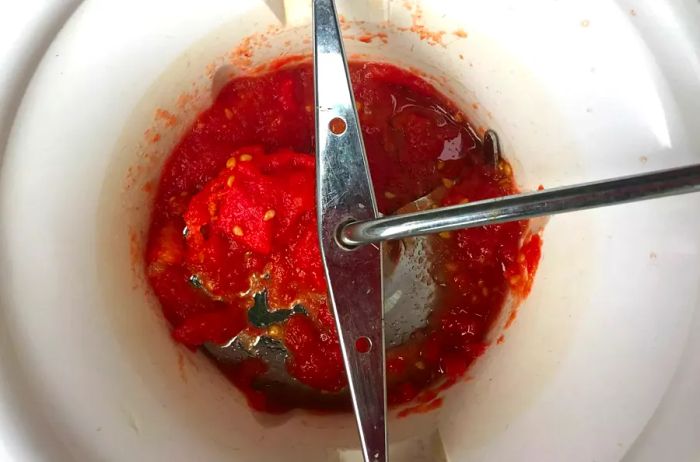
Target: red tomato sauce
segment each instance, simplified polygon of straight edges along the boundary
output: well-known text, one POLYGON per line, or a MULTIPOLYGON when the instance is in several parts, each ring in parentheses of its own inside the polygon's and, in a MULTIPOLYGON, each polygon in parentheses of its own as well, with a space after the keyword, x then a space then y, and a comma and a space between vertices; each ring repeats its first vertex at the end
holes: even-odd
MULTIPOLYGON (((201 114, 170 155, 162 171, 151 220, 146 257, 147 274, 172 330, 173 339, 195 349, 206 342, 225 343, 241 332, 282 341, 288 353, 286 367, 291 377, 321 393, 314 397, 293 395, 257 383, 267 367, 259 359, 221 368, 257 410, 278 412, 297 407, 317 409, 349 409, 346 380, 333 316, 327 304, 326 287, 318 244, 315 210, 315 187, 313 75, 310 62, 282 67, 264 75, 235 78, 222 89, 212 106, 201 114), (251 322, 252 310, 264 292, 269 311, 285 310, 278 321, 261 327, 251 322)), ((380 211, 387 214, 443 185, 448 188, 443 205, 490 198, 517 192, 510 165, 501 160, 496 166, 483 151, 481 143, 456 106, 419 76, 385 63, 351 62, 350 69, 368 159, 380 211)), ((486 334, 499 313, 510 289, 524 296, 528 291, 539 260, 540 238, 526 236, 527 222, 516 222, 443 234, 447 249, 441 283, 448 289, 443 305, 431 315, 429 325, 414 334, 409 342, 387 351, 388 400, 391 406, 412 402, 429 411, 440 403, 436 392, 463 377, 471 364, 486 349, 486 334)))

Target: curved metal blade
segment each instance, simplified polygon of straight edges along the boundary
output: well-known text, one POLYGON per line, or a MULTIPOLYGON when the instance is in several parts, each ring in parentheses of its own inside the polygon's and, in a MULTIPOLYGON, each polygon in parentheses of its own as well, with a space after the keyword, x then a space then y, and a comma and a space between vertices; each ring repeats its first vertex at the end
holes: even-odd
POLYGON ((314 52, 316 115, 317 199, 320 242, 329 291, 329 299, 334 311, 365 461, 387 461, 384 350, 381 253, 379 245, 370 245, 351 250, 341 247, 337 240, 337 231, 340 225, 350 220, 364 220, 376 218, 378 214, 354 103, 334 2, 330 0, 314 0, 314 52))

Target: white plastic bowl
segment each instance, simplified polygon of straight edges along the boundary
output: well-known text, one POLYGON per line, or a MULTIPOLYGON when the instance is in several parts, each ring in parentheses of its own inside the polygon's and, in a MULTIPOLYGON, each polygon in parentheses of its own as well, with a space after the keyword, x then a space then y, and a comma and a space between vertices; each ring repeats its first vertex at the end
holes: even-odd
MULTIPOLYGON (((287 53, 309 52, 310 10, 306 1, 93 1, 83 4, 49 49, 27 92, 8 145, 0 187, 0 239, 3 259, 1 340, 7 360, 1 368, 11 372, 9 410, 17 415, 15 443, 24 460, 317 461, 358 460, 353 420, 348 416, 316 416, 300 413, 277 417, 253 415, 238 392, 202 357, 174 344, 143 276, 139 257, 149 216, 150 188, 167 153, 228 72, 244 72, 235 66, 216 72, 243 38, 255 33, 253 65, 287 53), (171 128, 153 114, 158 107, 176 113, 179 122, 171 128), (146 142, 156 130, 162 137, 157 144, 146 142)), ((700 265, 698 197, 691 196, 556 217, 546 227, 542 262, 533 291, 502 345, 494 345, 471 372, 473 379, 452 390, 440 412, 392 421, 393 460, 438 460, 443 450, 448 460, 618 461, 651 417, 676 367, 697 302, 700 265)), ((384 30, 389 43, 348 40, 348 51, 417 68, 434 77, 435 84, 459 103, 476 125, 497 129, 524 190, 698 162, 700 155, 698 62, 687 45, 686 25, 669 3, 653 0, 639 2, 515 0, 421 2, 420 16, 412 1, 339 1, 339 9, 349 22, 348 35, 384 30), (442 44, 420 39, 422 30, 445 31, 442 44)))

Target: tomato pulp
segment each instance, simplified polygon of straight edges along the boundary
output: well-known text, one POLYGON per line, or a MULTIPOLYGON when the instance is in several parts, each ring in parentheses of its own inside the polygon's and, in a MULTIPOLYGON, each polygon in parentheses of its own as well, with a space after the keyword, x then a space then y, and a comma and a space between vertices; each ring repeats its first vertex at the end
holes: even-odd
MULTIPOLYGON (((282 342, 287 352, 286 368, 291 376, 320 394, 315 397, 294 395, 260 382, 266 364, 254 359, 222 369, 256 409, 277 412, 296 407, 323 409, 349 408, 347 385, 333 317, 327 302, 326 287, 318 244, 315 199, 313 72, 310 62, 284 67, 263 75, 235 78, 222 89, 212 106, 201 114, 170 155, 163 169, 153 211, 146 255, 147 274, 176 340, 194 349, 206 342, 224 343, 242 332, 282 342)), ((380 211, 387 215, 442 185, 447 189, 443 206, 516 193, 511 167, 502 159, 495 165, 457 107, 421 77, 386 63, 350 62, 350 70, 369 164, 380 211)), ((437 407, 439 389, 460 379, 486 347, 486 335, 510 291, 523 295, 528 291, 539 259, 540 238, 526 235, 527 222, 516 222, 441 234, 447 249, 438 281, 447 290, 442 305, 432 313, 428 326, 414 333, 409 341, 387 351, 387 380, 389 405, 413 402, 426 409, 437 407)))

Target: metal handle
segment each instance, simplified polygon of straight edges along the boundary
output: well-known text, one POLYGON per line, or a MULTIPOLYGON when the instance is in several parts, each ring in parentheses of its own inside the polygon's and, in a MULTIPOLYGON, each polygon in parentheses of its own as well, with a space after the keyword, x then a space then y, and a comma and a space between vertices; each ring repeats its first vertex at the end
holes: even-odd
POLYGON ((454 230, 507 222, 580 210, 700 191, 700 164, 649 173, 539 191, 407 214, 354 222, 344 226, 340 232, 340 239, 346 246, 359 246, 363 244, 400 239, 454 230))
POLYGON ((313 0, 315 89, 316 105, 317 206, 321 250, 328 284, 329 300, 334 312, 365 461, 378 462, 387 460, 386 424, 386 396, 383 321, 382 273, 380 248, 376 244, 349 251, 338 243, 337 234, 339 227, 349 220, 366 220, 376 218, 378 214, 354 103, 334 2, 330 0, 313 0))

